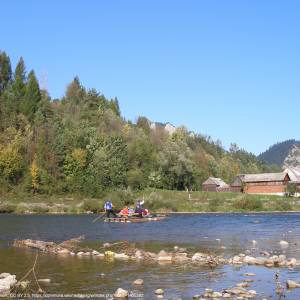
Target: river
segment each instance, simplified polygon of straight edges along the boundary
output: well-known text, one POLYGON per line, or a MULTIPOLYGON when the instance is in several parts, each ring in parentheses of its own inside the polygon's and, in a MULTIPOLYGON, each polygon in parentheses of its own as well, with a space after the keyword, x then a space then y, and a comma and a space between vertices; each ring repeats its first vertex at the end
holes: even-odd
MULTIPOLYGON (((160 222, 138 223, 116 223, 92 222, 95 216, 91 215, 0 215, 0 273, 5 272, 16 274, 20 279, 32 265, 36 254, 35 250, 15 248, 10 245, 14 239, 23 239, 27 238, 58 242, 85 234, 86 242, 96 249, 105 242, 113 242, 125 240, 136 243, 138 247, 152 250, 157 252, 162 249, 169 250, 176 246, 187 248, 194 252, 198 251, 211 252, 228 257, 250 250, 252 256, 260 256, 260 251, 268 251, 274 254, 285 254, 289 257, 300 259, 300 213, 284 213, 280 214, 186 214, 172 215, 167 219, 160 222), (289 241, 289 247, 283 250, 279 244, 280 240, 289 241)), ((202 294, 205 288, 212 288, 218 291, 233 286, 244 279, 243 274, 247 272, 255 273, 254 280, 250 287, 258 292, 257 299, 279 299, 275 292, 275 272, 280 271, 280 280, 284 286, 287 279, 300 280, 299 268, 270 268, 254 266, 244 266, 237 267, 226 265, 212 269, 193 265, 188 266, 177 264, 161 265, 142 262, 131 262, 109 261, 90 257, 62 256, 46 253, 40 253, 36 270, 39 278, 51 278, 51 283, 43 286, 47 293, 82 294, 112 294, 119 286, 132 292, 132 299, 155 299, 154 290, 160 288, 165 289, 165 299, 190 299, 196 294, 202 294), (139 288, 133 288, 132 283, 136 278, 141 278, 145 281, 143 286, 139 288)), ((300 289, 285 290, 286 299, 300 299, 300 289)))

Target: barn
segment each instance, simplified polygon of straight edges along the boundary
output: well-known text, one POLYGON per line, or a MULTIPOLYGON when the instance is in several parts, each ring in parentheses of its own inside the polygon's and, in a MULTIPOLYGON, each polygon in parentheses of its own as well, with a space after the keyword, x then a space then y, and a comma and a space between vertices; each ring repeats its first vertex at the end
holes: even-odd
POLYGON ((202 185, 202 190, 208 192, 214 192, 225 191, 229 191, 230 187, 229 185, 225 183, 222 179, 213 177, 209 177, 202 185))
POLYGON ((237 176, 235 180, 231 185, 231 191, 242 192, 250 194, 266 194, 283 195, 286 193, 288 182, 290 182, 290 178, 287 172, 282 172, 280 173, 273 173, 251 174, 242 174, 237 176))

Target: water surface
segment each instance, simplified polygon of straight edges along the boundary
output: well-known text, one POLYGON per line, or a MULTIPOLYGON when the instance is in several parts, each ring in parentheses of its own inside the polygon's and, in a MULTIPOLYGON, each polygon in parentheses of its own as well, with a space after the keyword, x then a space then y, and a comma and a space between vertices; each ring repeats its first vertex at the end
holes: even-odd
MULTIPOLYGON (((19 279, 32 265, 36 252, 32 250, 11 248, 10 244, 15 239, 23 239, 28 238, 59 242, 84 234, 87 242, 94 248, 100 247, 103 242, 112 242, 125 240, 137 243, 138 247, 154 250, 171 249, 176 245, 186 247, 191 251, 209 251, 229 257, 249 250, 254 255, 259 256, 261 251, 271 251, 276 254, 284 253, 289 257, 300 259, 300 214, 294 213, 282 214, 210 214, 174 215, 161 222, 137 223, 106 223, 102 222, 92 223, 94 215, 0 215, 0 272, 8 272, 16 274, 19 279), (287 249, 282 249, 279 244, 279 240, 286 240, 291 244, 287 249)), ((152 292, 157 288, 163 288, 166 292, 165 299, 173 298, 190 299, 193 295, 203 293, 204 288, 212 288, 219 290, 232 286, 244 279, 244 272, 254 272, 256 276, 251 288, 256 290, 259 294, 258 299, 276 299, 274 278, 275 272, 279 270, 282 283, 287 279, 300 280, 299 269, 283 269, 247 266, 240 267, 224 266, 212 269, 195 266, 146 264, 142 262, 124 262, 116 261, 112 262, 88 257, 64 257, 52 254, 40 253, 37 268, 39 278, 50 278, 52 283, 43 287, 49 293, 111 294, 119 287, 134 291, 131 282, 138 278, 144 279, 145 283, 134 295, 144 295, 143 299, 157 299, 152 292)), ((295 290, 286 293, 286 299, 300 299, 300 291, 295 290)))

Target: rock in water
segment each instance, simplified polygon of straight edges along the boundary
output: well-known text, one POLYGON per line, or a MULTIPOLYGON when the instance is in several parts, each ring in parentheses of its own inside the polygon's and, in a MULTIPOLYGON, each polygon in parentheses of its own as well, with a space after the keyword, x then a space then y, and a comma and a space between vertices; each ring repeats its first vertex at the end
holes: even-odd
POLYGON ((288 289, 295 288, 300 288, 300 283, 298 282, 293 281, 291 280, 287 280, 286 284, 288 289))
POLYGON ((50 283, 51 281, 51 279, 47 278, 43 278, 45 279, 38 279, 38 282, 45 283, 50 283))
POLYGON ((127 299, 128 297, 128 291, 121 288, 118 288, 116 292, 114 293, 114 297, 117 298, 122 298, 127 299))
POLYGON ((144 281, 141 279, 137 279, 132 283, 135 285, 143 285, 144 281))
POLYGON ((15 286, 17 282, 16 277, 16 275, 12 275, 8 273, 4 273, 0 274, 0 297, 7 297, 9 294, 11 288, 15 286))
POLYGON ((285 248, 289 246, 289 243, 287 241, 281 240, 279 243, 281 247, 285 248))
POLYGON ((156 289, 155 292, 156 295, 163 295, 164 294, 164 290, 162 289, 156 289))

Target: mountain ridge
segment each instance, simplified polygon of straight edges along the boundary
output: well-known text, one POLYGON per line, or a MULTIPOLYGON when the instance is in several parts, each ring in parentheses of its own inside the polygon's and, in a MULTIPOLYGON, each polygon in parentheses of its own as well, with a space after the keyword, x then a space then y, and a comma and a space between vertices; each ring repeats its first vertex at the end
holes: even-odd
POLYGON ((288 157, 290 152, 294 145, 300 147, 300 141, 299 141, 295 139, 291 139, 281 142, 279 142, 269 147, 268 149, 257 156, 258 159, 270 165, 274 164, 281 167, 285 164, 284 163, 285 159, 288 157))

